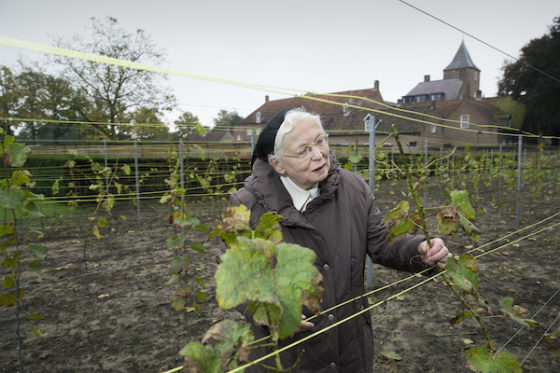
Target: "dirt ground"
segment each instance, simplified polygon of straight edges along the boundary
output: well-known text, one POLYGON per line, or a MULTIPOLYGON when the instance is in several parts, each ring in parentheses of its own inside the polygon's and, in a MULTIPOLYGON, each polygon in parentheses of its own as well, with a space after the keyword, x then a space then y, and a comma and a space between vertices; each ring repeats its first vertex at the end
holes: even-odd
MULTIPOLYGON (((144 204, 141 208, 141 223, 137 222, 135 209, 131 207, 115 210, 99 241, 88 232, 87 216, 61 220, 55 218, 43 219, 44 238, 40 241, 48 250, 41 277, 27 271, 23 278, 26 294, 21 309, 22 356, 24 372, 162 372, 182 365, 182 357, 177 353, 188 341, 199 338, 211 324, 226 317, 237 317, 236 313, 220 310, 214 301, 212 280, 219 252, 217 240, 206 242, 206 254, 196 254, 198 276, 202 276, 208 285, 206 302, 202 304, 202 312, 178 313, 170 307, 174 289, 164 286, 169 278, 170 263, 174 253, 166 248, 166 238, 175 231, 168 221, 168 210, 144 204), (27 316, 30 311, 44 316, 43 320, 34 320, 27 316), (33 334, 31 327, 39 328, 43 336, 33 334)), ((507 344, 505 349, 518 357, 527 372, 560 372, 560 358, 547 351, 548 343, 540 339, 558 314, 560 307, 560 295, 552 297, 560 287, 559 260, 560 237, 554 228, 515 242, 519 238, 560 222, 559 216, 505 238, 507 234, 516 230, 512 195, 503 196, 507 204, 502 208, 492 202, 491 193, 482 193, 475 205, 480 210, 477 225, 485 232, 477 246, 486 245, 474 255, 505 245, 494 253, 477 258, 481 274, 481 293, 491 306, 495 316, 499 314, 499 299, 508 296, 534 316, 542 327, 530 331, 525 329, 512 339, 520 327, 514 321, 488 317, 486 323, 497 349, 507 344)), ((461 352, 470 342, 484 343, 483 335, 472 321, 453 326, 447 321, 462 309, 452 293, 439 281, 431 281, 371 310, 376 353, 375 372, 468 372, 461 352), (398 354, 399 359, 391 360, 384 356, 398 354)), ((535 199, 531 196, 534 185, 527 185, 521 207, 520 229, 560 212, 560 189, 545 187, 542 195, 535 199)), ((15 309, 2 307, 0 311, 0 372, 17 372, 19 368, 17 348, 15 309)), ((190 205, 201 220, 212 228, 226 205, 223 201, 200 201, 190 205)), ((377 192, 379 207, 384 213, 398 202, 399 187, 382 181, 377 192)), ((374 265, 373 288, 390 284, 409 275, 374 265)), ((422 278, 413 279, 370 295, 370 302, 381 301, 419 282, 422 278)), ((453 254, 463 253, 472 242, 461 236, 445 239, 453 254)), ((437 206, 444 204, 442 188, 434 185, 428 191, 428 205, 437 206)), ((203 240, 203 233, 195 233, 192 238, 203 240)), ((552 329, 559 329, 559 322, 552 329)))

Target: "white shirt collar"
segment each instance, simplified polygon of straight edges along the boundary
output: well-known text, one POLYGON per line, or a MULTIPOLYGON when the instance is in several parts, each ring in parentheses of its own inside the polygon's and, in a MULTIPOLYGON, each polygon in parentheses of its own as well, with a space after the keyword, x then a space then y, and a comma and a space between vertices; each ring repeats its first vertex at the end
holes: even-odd
POLYGON ((309 190, 305 190, 294 183, 289 177, 285 176, 281 176, 280 178, 291 197, 295 208, 301 212, 305 211, 306 207, 308 203, 319 195, 318 184, 309 190))

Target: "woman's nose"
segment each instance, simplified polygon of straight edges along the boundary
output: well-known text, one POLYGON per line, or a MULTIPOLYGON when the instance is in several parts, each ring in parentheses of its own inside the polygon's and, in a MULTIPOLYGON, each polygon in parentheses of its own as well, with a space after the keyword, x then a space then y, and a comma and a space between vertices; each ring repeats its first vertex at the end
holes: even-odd
POLYGON ((324 157, 322 150, 319 146, 312 146, 311 149, 311 158, 317 160, 315 159, 320 159, 324 157))

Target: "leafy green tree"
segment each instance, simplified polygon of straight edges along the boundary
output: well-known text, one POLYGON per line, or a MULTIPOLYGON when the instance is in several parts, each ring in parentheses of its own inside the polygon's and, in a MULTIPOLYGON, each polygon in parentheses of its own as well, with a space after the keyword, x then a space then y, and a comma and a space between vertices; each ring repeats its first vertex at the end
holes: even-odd
MULTIPOLYGON (((168 94, 169 88, 163 87, 162 83, 165 76, 146 71, 98 63, 77 59, 56 57, 55 61, 63 67, 67 78, 75 88, 80 90, 93 104, 92 110, 82 113, 89 121, 114 123, 125 122, 130 113, 140 107, 147 107, 159 110, 170 109, 174 104, 175 100, 173 95, 168 94)), ((58 40, 57 45, 66 48, 129 61, 156 65, 160 65, 164 62, 163 53, 159 51, 144 30, 138 29, 133 32, 129 32, 119 26, 115 18, 109 17, 103 22, 93 17, 89 37, 75 37, 71 40, 58 40)), ((102 126, 96 125, 97 129, 105 135, 115 138, 122 134, 117 125, 102 126)))
MULTIPOLYGON (((51 75, 46 75, 44 79, 44 92, 42 106, 44 118, 56 120, 71 120, 82 119, 75 115, 77 111, 74 106, 76 102, 76 96, 80 94, 75 91, 67 80, 51 75)), ((42 139, 70 139, 76 137, 75 133, 76 125, 65 123, 49 123, 39 129, 39 137, 42 139)))
POLYGON ((186 111, 181 114, 181 115, 178 119, 174 121, 175 126, 177 130, 175 131, 180 137, 184 137, 192 133, 196 132, 197 126, 200 126, 199 118, 195 115, 190 112, 186 111))
POLYGON ((522 48, 520 57, 516 62, 504 64, 503 69, 504 73, 503 78, 499 83, 499 96, 511 96, 525 104, 527 108, 527 113, 523 126, 524 130, 544 135, 560 136, 560 130, 560 89, 560 40, 560 17, 555 17, 553 25, 549 27, 549 33, 539 38, 531 40, 527 45, 522 48))
MULTIPOLYGON (((32 70, 29 68, 24 68, 24 71, 19 74, 16 78, 20 99, 20 104, 18 108, 18 116, 22 118, 36 119, 43 117, 42 102, 44 99, 44 89, 45 75, 40 72, 32 70)), ((34 120, 25 122, 24 126, 28 128, 29 136, 32 140, 37 140, 37 137, 39 128, 43 123, 34 120)))
POLYGON ((235 111, 228 111, 222 108, 218 113, 218 117, 214 119, 215 129, 220 130, 231 131, 235 125, 242 121, 243 118, 235 111))
MULTIPOLYGON (((0 117, 9 117, 15 115, 17 110, 19 94, 16 88, 17 86, 15 77, 11 69, 5 66, 0 66, 0 117)), ((6 135, 12 135, 15 133, 11 127, 15 124, 12 121, 2 120, 2 126, 6 135)))
POLYGON ((129 134, 132 138, 145 140, 152 139, 167 139, 169 136, 169 129, 160 118, 157 109, 144 107, 139 107, 132 115, 132 127, 127 126, 122 132, 129 134))

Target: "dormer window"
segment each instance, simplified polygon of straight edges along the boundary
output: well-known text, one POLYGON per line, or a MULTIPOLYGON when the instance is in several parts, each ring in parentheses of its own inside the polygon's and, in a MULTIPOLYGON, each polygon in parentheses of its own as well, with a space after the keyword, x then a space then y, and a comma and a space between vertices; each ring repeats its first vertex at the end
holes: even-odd
POLYGON ((430 96, 430 100, 433 101, 439 101, 443 100, 443 93, 432 93, 430 96))
POLYGON ((415 101, 415 97, 413 96, 403 96, 403 101, 402 101, 404 104, 408 104, 416 102, 415 101))
POLYGON ((460 127, 461 129, 465 129, 469 128, 469 126, 470 116, 467 114, 462 114, 460 117, 460 127))
POLYGON ((262 116, 261 112, 257 112, 256 115, 256 123, 261 123, 262 121, 262 116))
POLYGON ((417 95, 416 98, 416 102, 420 103, 423 102, 427 101, 428 97, 428 95, 417 95))

